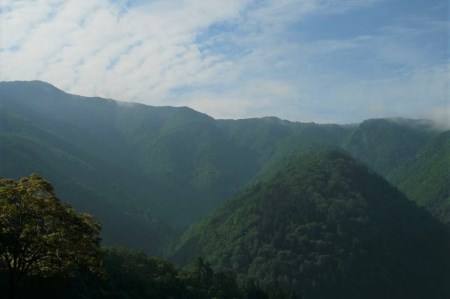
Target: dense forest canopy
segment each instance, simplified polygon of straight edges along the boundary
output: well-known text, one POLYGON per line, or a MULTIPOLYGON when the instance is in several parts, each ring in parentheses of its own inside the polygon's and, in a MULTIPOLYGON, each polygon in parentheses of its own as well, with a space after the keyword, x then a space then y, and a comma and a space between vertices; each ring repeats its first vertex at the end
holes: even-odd
POLYGON ((439 219, 450 226, 450 130, 442 133, 428 145, 420 151, 417 154, 413 159, 407 161, 399 166, 396 170, 389 174, 388 179, 413 200, 428 210, 439 219))
POLYGON ((293 289, 304 298, 330 298, 334 295, 340 298, 421 298, 449 294, 447 284, 450 272, 448 235, 443 226, 429 214, 419 208, 382 178, 343 153, 332 151, 327 153, 306 155, 292 160, 267 179, 252 185, 235 197, 225 203, 209 216, 186 231, 176 246, 173 259, 181 263, 191 261, 198 253, 218 268, 229 268, 262 281, 268 285, 279 285, 286 289, 293 289))
POLYGON ((90 215, 78 214, 69 206, 61 203, 55 196, 52 185, 35 174, 17 181, 6 179, 0 179, 0 271, 5 271, 9 277, 8 299, 14 299, 21 282, 28 276, 48 277, 58 275, 69 275, 77 268, 82 267, 88 271, 101 273, 100 244, 99 234, 100 226, 90 215))
MULTIPOLYGON (((88 212, 102 223, 103 246, 118 245, 128 249, 104 247, 98 261, 103 262, 103 277, 78 269, 73 277, 46 277, 41 273, 24 279, 21 297, 28 298, 41 290, 46 298, 333 298, 448 298, 450 277, 449 260, 450 187, 449 132, 430 121, 407 119, 370 119, 358 124, 345 125, 292 122, 272 117, 236 120, 217 120, 186 107, 153 107, 140 104, 123 105, 116 101, 99 98, 89 98, 68 94, 44 82, 0 82, 0 177, 11 183, 36 172, 51 184, 50 194, 75 208, 79 212, 88 212), (168 260, 157 258, 152 255, 165 256, 168 260)), ((7 280, 4 270, 0 274, 0 289, 7 280)), ((3 232, 15 226, 3 223, 3 232)), ((5 253, 5 241, 1 240, 0 248, 5 253)))
POLYGON ((276 165, 278 161, 318 144, 340 147, 382 175, 387 176, 398 167, 416 156, 418 152, 434 140, 441 131, 431 121, 403 119, 375 119, 352 125, 327 125, 284 121, 273 117, 239 120, 217 120, 188 108, 154 107, 138 104, 123 105, 116 101, 99 98, 89 98, 68 94, 43 81, 25 82, 0 82, 0 176, 17 179, 35 172, 53 183, 59 195, 79 210, 96 215, 103 224, 102 236, 105 243, 144 249, 148 253, 162 253, 162 245, 168 242, 167 236, 172 236, 207 214, 250 182, 276 165), (142 234, 150 236, 155 242, 141 239, 142 234), (135 227, 131 233, 126 227, 135 227))
POLYGON ((148 257, 143 251, 131 251, 119 248, 105 248, 100 252, 100 240, 98 236, 100 226, 90 215, 78 214, 69 206, 60 202, 54 194, 52 185, 35 174, 16 181, 9 179, 0 179, 0 297, 9 299, 22 298, 120 298, 225 298, 287 298, 288 294, 277 288, 263 290, 257 282, 242 277, 238 280, 236 274, 229 270, 215 271, 200 256, 187 270, 182 270, 170 263, 158 257, 148 257))

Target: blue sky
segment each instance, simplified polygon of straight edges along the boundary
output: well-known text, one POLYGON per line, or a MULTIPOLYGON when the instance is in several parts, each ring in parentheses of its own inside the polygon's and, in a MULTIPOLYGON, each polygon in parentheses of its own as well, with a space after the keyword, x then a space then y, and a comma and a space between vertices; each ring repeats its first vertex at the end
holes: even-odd
POLYGON ((447 0, 233 0, 226 1, 182 0, 94 0, 90 1, 68 0, 18 0, 0 2, 0 80, 43 80, 69 92, 87 96, 99 96, 154 105, 188 106, 217 118, 241 118, 271 115, 294 121, 312 121, 324 123, 350 123, 376 117, 395 117, 432 118, 442 122, 449 122, 449 6, 447 0))

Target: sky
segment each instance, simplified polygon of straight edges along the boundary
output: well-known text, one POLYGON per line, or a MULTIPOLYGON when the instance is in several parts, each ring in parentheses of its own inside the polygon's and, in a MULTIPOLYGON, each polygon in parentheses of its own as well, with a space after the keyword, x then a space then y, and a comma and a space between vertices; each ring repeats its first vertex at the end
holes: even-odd
POLYGON ((67 92, 87 96, 97 96, 158 106, 187 106, 217 118, 241 118, 273 116, 293 121, 328 123, 354 123, 370 118, 391 117, 430 118, 450 124, 449 80, 449 2, 445 0, 146 0, 0 0, 0 81, 25 80, 43 80, 67 92))

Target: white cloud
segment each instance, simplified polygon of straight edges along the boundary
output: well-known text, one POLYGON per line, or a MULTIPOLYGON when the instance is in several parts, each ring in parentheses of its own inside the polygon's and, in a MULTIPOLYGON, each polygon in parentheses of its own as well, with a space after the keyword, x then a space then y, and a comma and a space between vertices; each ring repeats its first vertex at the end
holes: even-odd
POLYGON ((218 118, 228 118, 273 115, 293 120, 337 122, 352 121, 381 114, 417 115, 419 111, 430 109, 445 102, 444 85, 448 83, 447 69, 443 63, 428 65, 426 52, 397 37, 405 34, 410 36, 442 30, 442 22, 427 21, 427 29, 421 33, 408 27, 385 25, 376 33, 351 37, 308 41, 302 39, 292 40, 286 36, 286 29, 293 23, 315 14, 328 15, 344 13, 377 4, 380 0, 264 0, 260 1, 242 0, 216 1, 190 0, 157 0, 127 7, 125 2, 102 0, 89 1, 69 0, 1 1, 0 80, 45 80, 69 92, 83 95, 107 97, 125 101, 136 101, 154 105, 187 105, 218 118), (379 77, 363 78, 350 66, 359 60, 366 59, 365 66, 395 64, 401 65, 400 72, 379 77), (232 55, 228 53, 226 46, 238 52, 232 55), (404 107, 410 98, 414 103, 408 108, 404 107), (212 26, 224 26, 212 33, 212 26), (390 101, 396 101, 398 105, 384 105, 390 101), (433 104, 426 97, 435 97, 433 104), (356 50, 358 55, 350 55, 356 50), (339 66, 346 63, 345 68, 339 66))
POLYGON ((119 8, 112 5, 107 1, 61 1, 57 4, 44 1, 30 1, 30 7, 19 1, 23 5, 14 5, 11 11, 4 13, 5 21, 2 26, 8 34, 3 36, 2 48, 5 67, 2 75, 3 79, 56 79, 58 72, 54 69, 62 69, 74 73, 71 77, 63 76, 62 85, 83 92, 91 92, 95 87, 104 90, 100 85, 105 84, 104 80, 114 71, 120 76, 119 70, 128 69, 143 68, 141 80, 145 78, 156 81, 172 70, 180 71, 180 67, 192 67, 192 61, 198 61, 197 68, 201 68, 211 60, 202 59, 194 42, 196 31, 216 21, 234 16, 239 8, 239 1, 227 1, 227 6, 202 5, 199 1, 157 1, 153 4, 135 9, 120 17, 119 8), (74 84, 75 73, 79 73, 79 84, 74 84), (112 69, 107 68, 116 60, 116 65, 112 69), (8 50, 16 45, 20 47, 14 51, 8 50), (28 20, 28 15, 34 13, 35 17, 28 20), (15 34, 13 28, 18 28, 19 34, 15 34), (18 66, 26 63, 25 70, 18 66))

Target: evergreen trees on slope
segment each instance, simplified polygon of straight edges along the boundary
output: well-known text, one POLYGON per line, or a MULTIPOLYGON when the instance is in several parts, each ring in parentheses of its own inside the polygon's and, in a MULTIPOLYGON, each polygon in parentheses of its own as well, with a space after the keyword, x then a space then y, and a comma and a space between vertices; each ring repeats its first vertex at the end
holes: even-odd
POLYGON ((449 244, 445 229, 426 212, 420 209, 382 178, 337 150, 321 154, 309 155, 294 160, 269 179, 249 187, 238 195, 226 202, 209 216, 186 231, 174 252, 173 260, 186 264, 198 255, 202 255, 213 265, 219 268, 230 268, 239 273, 251 276, 269 285, 278 285, 286 290, 292 288, 304 298, 447 298, 449 290, 446 285, 450 271, 448 257, 449 244))
POLYGON ((166 223, 182 227, 205 215, 244 186, 291 154, 310 148, 312 143, 339 146, 378 172, 387 175, 398 165, 413 157, 437 133, 420 121, 379 119, 366 121, 358 125, 325 125, 284 121, 273 117, 242 120, 215 120, 208 116, 185 107, 152 107, 140 104, 123 103, 99 98, 89 98, 68 94, 44 82, 0 82, 0 176, 18 178, 37 172, 56 185, 60 196, 66 199, 78 209, 97 215, 104 224, 104 236, 107 243, 136 247, 144 247, 150 252, 155 252, 149 242, 143 244, 140 231, 151 231, 152 240, 164 239, 154 233, 164 230, 171 231, 166 223), (126 233, 126 227, 134 227, 135 236, 126 233), (126 224, 118 223, 119 219, 127 219, 126 224))
POLYGON ((389 175, 388 179, 410 198, 428 210, 435 216, 448 225, 450 225, 450 130, 442 133, 412 159, 402 164, 389 175))
POLYGON ((363 162, 381 175, 386 176, 400 164, 414 157, 417 152, 421 149, 437 134, 431 122, 424 120, 400 119, 370 119, 363 122, 342 140, 341 147, 347 151, 351 156, 363 162))
MULTIPOLYGON (((126 190, 126 197, 114 191, 108 200, 127 206, 122 208, 129 210, 131 205, 137 206, 130 214, 143 213, 155 214, 158 218, 180 225, 185 225, 205 214, 239 189, 256 171, 250 155, 246 149, 236 147, 216 125, 215 120, 206 115, 185 107, 152 107, 140 104, 126 104, 99 98, 88 98, 67 94, 44 82, 0 82, 0 108, 7 114, 14 115, 53 137, 103 163, 94 165, 92 159, 86 161, 86 155, 76 157, 79 164, 73 173, 82 173, 84 166, 94 168, 102 178, 113 182, 114 188, 126 190)), ((23 136, 5 126, 0 128, 0 134, 6 135, 12 140, 23 136)), ((16 167, 4 167, 5 176, 24 176, 30 173, 15 173, 16 167)), ((35 166, 33 171, 42 174, 49 172, 47 167, 35 166)), ((43 157, 39 154, 37 158, 54 159, 53 168, 59 168, 58 161, 52 155, 43 157)), ((30 133, 32 138, 44 143, 46 138, 30 133)), ((92 181, 86 187, 97 190, 100 186, 92 181)), ((33 145, 27 144, 22 147, 27 151, 34 152, 33 145)), ((10 157, 6 155, 0 157, 2 163, 6 163, 10 157)), ((79 177, 74 176, 75 183, 79 183, 79 177)), ((29 169, 23 165, 16 165, 20 168, 29 169)), ((14 154, 13 150, 4 152, 14 154)), ((67 154, 61 150, 61 155, 67 154)))

